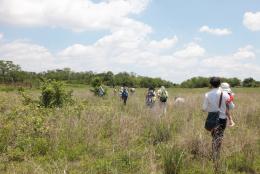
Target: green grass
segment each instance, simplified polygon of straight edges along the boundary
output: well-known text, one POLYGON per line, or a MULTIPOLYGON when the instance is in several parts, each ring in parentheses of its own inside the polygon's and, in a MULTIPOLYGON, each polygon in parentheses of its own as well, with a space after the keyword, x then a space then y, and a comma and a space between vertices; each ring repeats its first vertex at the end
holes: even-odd
MULTIPOLYGON (((90 94, 89 87, 82 85, 68 87, 74 90, 73 96, 75 104, 55 109, 40 108, 34 105, 23 105, 22 98, 17 91, 0 90, 0 173, 7 174, 15 173, 34 174, 56 173, 83 174, 129 174, 133 173, 150 174, 176 173, 181 174, 213 174, 213 165, 210 159, 211 139, 210 134, 203 128, 206 114, 201 111, 201 105, 204 94, 208 89, 185 89, 177 88, 169 89, 170 98, 166 116, 159 117, 161 110, 157 104, 152 110, 145 106, 144 97, 146 89, 138 89, 134 95, 130 95, 127 106, 123 106, 122 102, 118 96, 114 96, 110 88, 109 95, 101 99, 90 94), (180 96, 186 99, 185 105, 173 106, 173 96, 180 96)), ((227 128, 221 153, 222 169, 227 174, 255 174, 260 173, 260 116, 260 90, 256 88, 249 89, 239 88, 234 89, 236 108, 232 113, 237 126, 231 128, 227 128)), ((30 96, 37 100, 39 94, 39 90, 27 91, 30 96)))

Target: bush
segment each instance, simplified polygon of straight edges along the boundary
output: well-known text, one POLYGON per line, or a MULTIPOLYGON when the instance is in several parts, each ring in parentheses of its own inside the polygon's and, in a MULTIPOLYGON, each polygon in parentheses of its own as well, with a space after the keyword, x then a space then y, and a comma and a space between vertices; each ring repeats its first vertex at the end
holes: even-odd
POLYGON ((64 85, 64 83, 56 81, 48 80, 46 82, 45 80, 41 87, 40 105, 46 107, 62 107, 65 103, 73 101, 72 100, 72 91, 66 91, 64 85))

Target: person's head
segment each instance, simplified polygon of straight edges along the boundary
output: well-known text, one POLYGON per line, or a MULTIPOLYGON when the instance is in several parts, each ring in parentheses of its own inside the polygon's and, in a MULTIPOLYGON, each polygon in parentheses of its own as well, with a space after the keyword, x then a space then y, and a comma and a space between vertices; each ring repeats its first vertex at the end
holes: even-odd
POLYGON ((228 93, 232 93, 232 91, 229 84, 225 82, 220 84, 222 85, 221 86, 222 90, 227 92, 228 93))
POLYGON ((161 90, 164 91, 165 89, 165 87, 163 86, 161 86, 161 90))
POLYGON ((149 90, 154 90, 154 87, 149 87, 148 90, 151 91, 149 90))
POLYGON ((210 80, 210 85, 214 88, 218 88, 219 87, 221 82, 219 77, 211 77, 210 80))

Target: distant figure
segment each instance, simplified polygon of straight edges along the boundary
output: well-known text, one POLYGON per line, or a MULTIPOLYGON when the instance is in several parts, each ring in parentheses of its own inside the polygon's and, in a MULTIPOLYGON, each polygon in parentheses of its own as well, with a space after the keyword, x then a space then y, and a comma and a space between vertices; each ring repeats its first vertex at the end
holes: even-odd
POLYGON ((153 87, 152 87, 148 88, 148 89, 146 97, 146 105, 150 107, 151 109, 153 107, 156 99, 156 95, 155 90, 153 87))
POLYGON ((123 94, 124 87, 121 87, 119 91, 119 96, 122 97, 122 92, 123 94))
POLYGON ((130 88, 130 93, 133 95, 135 92, 135 88, 130 88))
POLYGON ((98 89, 98 96, 103 97, 105 95, 105 91, 103 87, 102 86, 101 84, 98 89))
POLYGON ((233 102, 234 100, 234 94, 231 89, 229 84, 227 83, 221 83, 221 89, 229 94, 230 98, 230 100, 228 100, 226 104, 227 104, 227 109, 226 113, 228 120, 228 126, 233 127, 235 124, 231 115, 230 111, 232 108, 233 110, 235 106, 233 102))
POLYGON ((176 105, 180 104, 184 104, 185 103, 185 99, 181 97, 175 97, 174 100, 174 104, 176 105))
POLYGON ((125 106, 128 98, 128 91, 126 86, 124 86, 121 94, 121 97, 123 101, 123 102, 125 106))
POLYGON ((118 88, 114 87, 113 92, 114 96, 118 95, 117 94, 117 89, 118 88))
POLYGON ((163 113, 165 116, 166 112, 167 104, 168 96, 168 92, 166 90, 164 86, 160 86, 162 87, 157 91, 157 96, 159 100, 159 105, 162 110, 163 110, 163 113))

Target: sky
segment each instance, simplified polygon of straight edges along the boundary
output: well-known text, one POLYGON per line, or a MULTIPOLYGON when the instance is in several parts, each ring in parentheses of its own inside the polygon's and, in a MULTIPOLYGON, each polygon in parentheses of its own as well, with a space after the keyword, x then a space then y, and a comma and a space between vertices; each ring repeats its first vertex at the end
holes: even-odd
POLYGON ((21 66, 23 70, 39 72, 48 70, 68 67, 75 71, 90 71, 99 72, 112 71, 116 73, 124 71, 152 77, 158 77, 178 83, 195 76, 210 76, 237 77, 241 79, 251 77, 260 81, 260 0, 157 0, 0 0, 0 60, 10 60, 21 66))

